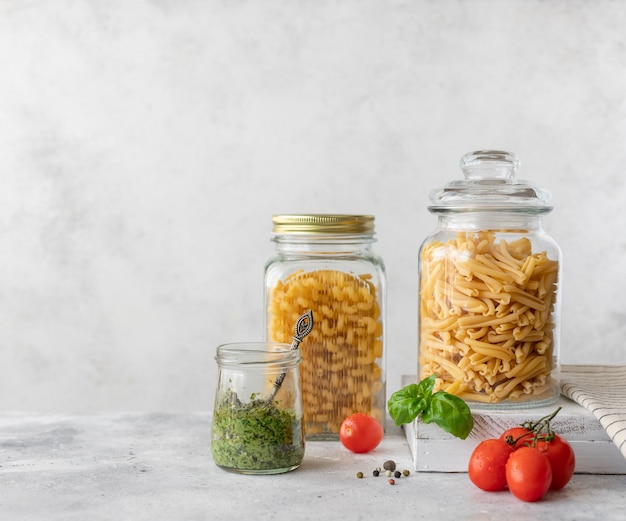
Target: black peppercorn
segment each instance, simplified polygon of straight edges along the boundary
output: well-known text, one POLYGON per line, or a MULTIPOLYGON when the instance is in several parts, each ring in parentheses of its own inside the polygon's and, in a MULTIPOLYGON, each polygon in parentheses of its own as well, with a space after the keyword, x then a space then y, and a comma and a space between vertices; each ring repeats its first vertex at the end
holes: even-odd
POLYGON ((396 463, 392 460, 388 460, 384 462, 383 467, 386 470, 394 471, 396 468, 396 463))

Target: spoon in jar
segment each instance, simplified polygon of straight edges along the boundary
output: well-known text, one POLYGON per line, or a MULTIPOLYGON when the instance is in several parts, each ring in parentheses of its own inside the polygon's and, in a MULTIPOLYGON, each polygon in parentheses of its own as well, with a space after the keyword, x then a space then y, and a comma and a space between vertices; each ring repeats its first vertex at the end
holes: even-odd
MULTIPOLYGON (((293 350, 298 349, 300 344, 303 340, 312 330, 314 323, 312 310, 309 310, 299 317, 294 327, 294 332, 293 341, 290 349, 293 350)), ((273 385, 273 388, 269 398, 267 402, 271 402, 280 388, 286 376, 286 373, 281 373, 276 379, 273 385)))

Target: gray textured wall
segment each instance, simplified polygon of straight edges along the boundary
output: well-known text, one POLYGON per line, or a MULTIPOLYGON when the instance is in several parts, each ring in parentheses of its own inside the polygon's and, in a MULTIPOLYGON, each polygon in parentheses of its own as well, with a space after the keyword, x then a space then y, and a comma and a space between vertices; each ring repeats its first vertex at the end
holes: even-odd
POLYGON ((389 285, 388 386, 392 392, 416 364, 417 256, 419 244, 437 223, 426 209, 429 191, 460 175, 458 160, 467 151, 496 147, 516 152, 522 159, 521 175, 552 191, 555 209, 545 222, 564 252, 562 362, 626 363, 625 202, 626 118, 626 3, 617 1, 529 0, 303 0, 113 1, 59 0, 52 2, 0 0, 0 408, 77 411, 107 409, 186 410, 211 408, 215 374, 213 351, 218 343, 262 338, 262 269, 270 250, 271 214, 297 211, 374 213, 377 217, 378 251, 386 261, 389 285))

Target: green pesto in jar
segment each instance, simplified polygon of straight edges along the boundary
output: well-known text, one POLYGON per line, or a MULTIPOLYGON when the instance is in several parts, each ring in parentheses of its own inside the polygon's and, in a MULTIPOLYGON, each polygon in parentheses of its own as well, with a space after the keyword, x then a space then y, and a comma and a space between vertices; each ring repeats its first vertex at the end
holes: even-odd
POLYGON ((213 414, 212 437, 211 449, 214 460, 218 466, 239 471, 259 471, 294 468, 301 464, 304 454, 304 440, 302 423, 293 410, 281 409, 278 402, 262 400, 252 396, 250 402, 242 403, 234 392, 228 390, 219 402, 213 414))

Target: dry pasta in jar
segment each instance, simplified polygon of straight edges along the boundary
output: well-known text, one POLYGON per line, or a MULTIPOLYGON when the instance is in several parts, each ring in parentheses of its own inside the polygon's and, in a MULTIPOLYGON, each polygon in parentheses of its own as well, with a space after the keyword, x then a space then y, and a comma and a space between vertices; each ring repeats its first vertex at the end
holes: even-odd
POLYGON ((274 238, 277 252, 267 263, 265 273, 266 331, 268 341, 291 342, 294 323, 301 314, 310 309, 313 313, 314 325, 312 330, 299 346, 302 356, 301 370, 305 433, 308 439, 337 439, 343 419, 356 412, 370 414, 385 423, 385 327, 384 312, 385 282, 383 261, 372 252, 373 230, 373 216, 323 215, 274 216, 274 238))
POLYGON ((428 208, 439 215, 439 229, 421 246, 420 261, 418 374, 421 379, 436 374, 435 390, 445 390, 466 400, 475 407, 516 407, 542 405, 555 401, 559 395, 558 375, 559 339, 560 250, 554 241, 543 232, 540 216, 550 209, 543 204, 546 195, 536 189, 530 192, 526 183, 515 181, 505 167, 510 159, 495 152, 480 152, 475 155, 492 155, 487 159, 471 155, 464 158, 468 163, 463 198, 458 192, 458 182, 452 194, 444 189, 431 195, 438 205, 428 208), (500 177, 489 177, 490 167, 500 173, 500 177))

